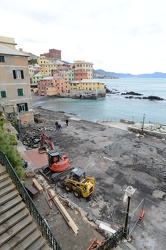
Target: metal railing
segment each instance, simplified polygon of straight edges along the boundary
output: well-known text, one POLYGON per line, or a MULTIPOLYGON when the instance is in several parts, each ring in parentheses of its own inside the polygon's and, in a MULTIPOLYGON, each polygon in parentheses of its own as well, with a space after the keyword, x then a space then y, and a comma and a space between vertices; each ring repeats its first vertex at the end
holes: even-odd
POLYGON ((122 227, 121 229, 120 229, 115 233, 111 236, 99 246, 95 249, 98 250, 108 250, 112 249, 118 245, 120 241, 124 238, 124 232, 122 227))
POLYGON ((13 181, 23 200, 28 208, 31 215, 33 217, 42 233, 42 235, 47 241, 52 250, 62 250, 62 249, 53 235, 50 230, 50 229, 43 218, 42 217, 40 213, 36 207, 33 201, 24 187, 17 175, 15 171, 4 152, 0 150, 0 163, 5 166, 8 173, 13 181))

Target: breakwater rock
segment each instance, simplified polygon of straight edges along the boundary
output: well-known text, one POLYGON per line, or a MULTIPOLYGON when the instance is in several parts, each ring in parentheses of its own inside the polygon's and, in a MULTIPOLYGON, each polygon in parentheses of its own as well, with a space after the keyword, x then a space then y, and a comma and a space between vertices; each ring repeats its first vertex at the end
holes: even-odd
POLYGON ((151 95, 147 97, 144 97, 143 94, 142 94, 135 92, 131 91, 129 92, 121 93, 121 95, 125 95, 125 98, 133 99, 131 98, 138 99, 147 99, 153 101, 161 101, 165 100, 165 99, 158 96, 155 96, 151 95))

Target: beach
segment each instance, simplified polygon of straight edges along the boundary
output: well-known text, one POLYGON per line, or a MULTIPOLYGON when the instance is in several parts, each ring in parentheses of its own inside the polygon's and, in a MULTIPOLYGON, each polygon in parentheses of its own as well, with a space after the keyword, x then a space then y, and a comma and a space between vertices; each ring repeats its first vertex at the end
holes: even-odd
MULTIPOLYGON (((115 230, 123 226, 126 214, 126 208, 127 204, 123 202, 125 189, 129 186, 133 186, 136 190, 131 200, 130 211, 130 225, 132 240, 131 244, 137 249, 147 249, 151 250, 157 248, 161 250, 165 248, 166 238, 164 231, 165 225, 166 185, 165 187, 166 173, 165 160, 166 156, 165 145, 165 139, 152 136, 139 134, 128 130, 126 124, 121 127, 117 128, 118 123, 113 126, 82 120, 69 114, 62 112, 56 112, 39 108, 33 110, 41 119, 42 123, 35 123, 34 127, 25 129, 30 130, 39 129, 52 138, 56 149, 61 155, 65 154, 69 159, 70 166, 75 167, 80 167, 86 171, 87 175, 95 177, 95 190, 88 202, 82 198, 78 199, 74 197, 73 193, 67 193, 62 189, 58 187, 56 191, 75 204, 85 213, 88 220, 96 225, 97 220, 107 223, 115 230), (137 225, 132 229, 133 226, 138 217, 142 207, 139 203, 144 204, 145 215, 142 221, 138 221, 137 225), (62 125, 62 131, 55 131, 55 120, 62 125), (66 117, 70 123, 66 126, 66 117)), ((48 222, 56 236, 63 249, 84 249, 90 243, 91 235, 84 237, 84 242, 81 243, 81 237, 74 236, 71 244, 75 244, 75 248, 69 247, 65 248, 67 243, 63 240, 63 229, 57 229, 53 222, 48 222), (77 248, 78 244, 83 244, 84 248, 77 248)), ((72 233, 65 233, 68 240, 72 237, 72 233)), ((46 212, 42 212, 42 208, 37 201, 42 214, 46 212)), ((24 129, 20 133, 25 133, 24 129)))

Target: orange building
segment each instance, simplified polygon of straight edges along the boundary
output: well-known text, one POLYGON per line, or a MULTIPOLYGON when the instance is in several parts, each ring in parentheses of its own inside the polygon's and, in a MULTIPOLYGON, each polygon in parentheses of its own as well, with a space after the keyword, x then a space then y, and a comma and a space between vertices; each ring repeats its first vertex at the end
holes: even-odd
POLYGON ((74 80, 76 81, 79 80, 77 81, 81 80, 86 79, 88 78, 88 74, 85 70, 81 69, 77 69, 79 70, 74 70, 74 80))

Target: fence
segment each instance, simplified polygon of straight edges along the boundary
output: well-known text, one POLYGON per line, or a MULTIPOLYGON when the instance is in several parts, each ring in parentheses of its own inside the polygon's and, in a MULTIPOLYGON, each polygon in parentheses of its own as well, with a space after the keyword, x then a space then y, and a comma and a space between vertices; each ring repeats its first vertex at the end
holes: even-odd
POLYGON ((109 250, 117 246, 119 242, 123 239, 124 235, 124 231, 122 227, 121 229, 119 229, 116 233, 111 236, 99 246, 95 249, 98 250, 109 250))
POLYGON ((0 149, 0 162, 1 164, 6 166, 6 169, 11 178, 16 186, 17 189, 23 200, 27 206, 31 215, 32 215, 37 224, 41 231, 44 238, 45 238, 52 249, 53 250, 61 250, 61 248, 54 236, 52 234, 48 226, 40 214, 34 203, 26 190, 21 182, 12 166, 9 161, 6 155, 0 149))

